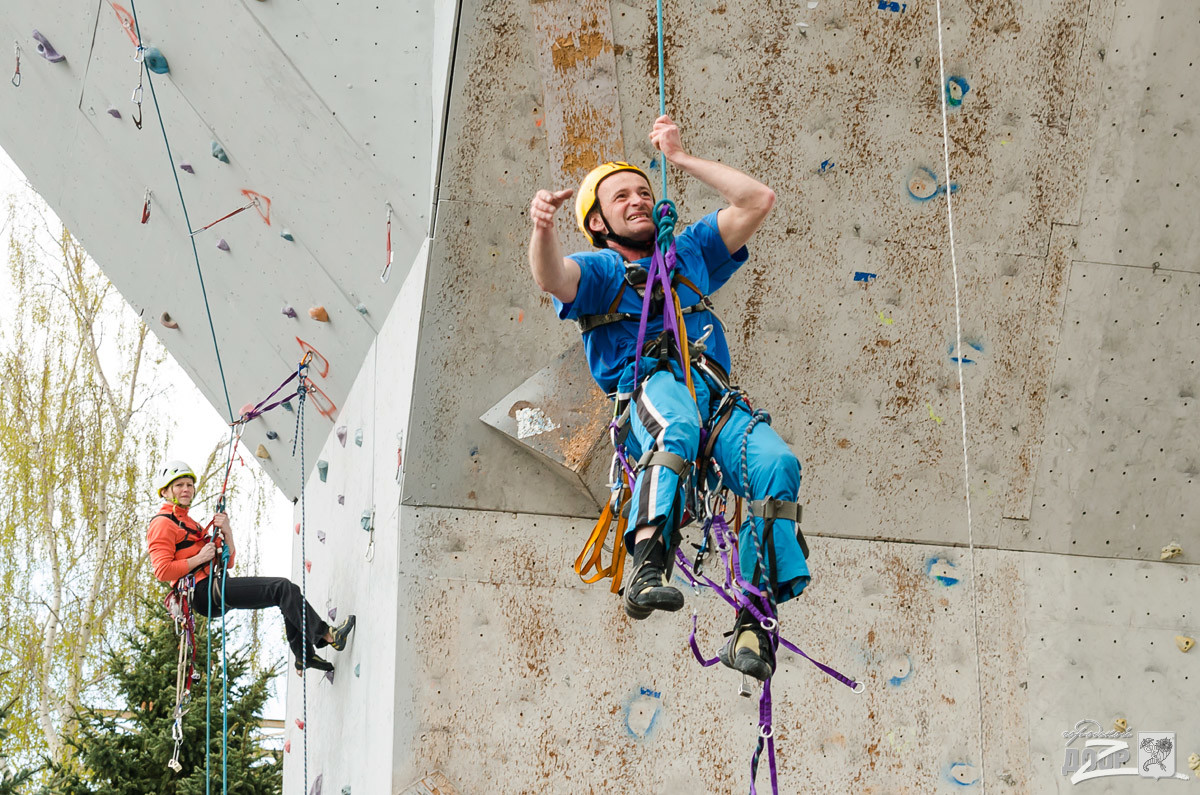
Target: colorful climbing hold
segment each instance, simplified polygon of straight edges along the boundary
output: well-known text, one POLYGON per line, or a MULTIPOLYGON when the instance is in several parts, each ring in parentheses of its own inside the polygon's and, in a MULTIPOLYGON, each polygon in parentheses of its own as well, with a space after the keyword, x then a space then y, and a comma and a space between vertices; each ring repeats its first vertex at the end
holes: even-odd
POLYGON ((216 242, 216 248, 222 251, 229 252, 231 248, 225 239, 221 238, 216 242))
POLYGON ((194 167, 188 162, 185 161, 180 163, 179 168, 183 171, 190 174, 195 174, 194 167))
POLYGON ((167 60, 158 47, 152 46, 145 48, 143 55, 143 61, 147 69, 156 74, 166 74, 170 72, 167 60))
POLYGON ((364 509, 360 518, 360 525, 364 531, 371 531, 373 524, 373 519, 374 513, 372 509, 364 509))
POLYGON ((65 60, 65 56, 58 53, 46 38, 38 30, 34 29, 31 36, 37 41, 37 50, 39 54, 52 63, 57 63, 65 60))
POLYGON ((312 560, 305 560, 304 565, 306 572, 311 572, 312 568, 312 560))
POLYGON ((294 412, 294 409, 290 401, 286 400, 281 403, 281 405, 284 409, 289 412, 294 412))
POLYGON ((285 305, 280 312, 285 316, 294 319, 298 317, 297 313, 293 307, 289 305, 285 305))
POLYGON ((294 241, 294 236, 291 231, 287 228, 283 228, 280 234, 281 238, 290 242, 294 241))
POLYGON ((228 164, 230 161, 224 149, 217 141, 212 141, 211 148, 212 157, 224 163, 228 164))
POLYGON ((329 314, 323 306, 317 306, 309 309, 308 313, 311 318, 319 322, 329 322, 329 314))
POLYGON ((319 477, 322 482, 326 482, 327 480, 329 466, 328 462, 322 459, 317 461, 317 468, 319 477))
POLYGON ((296 523, 294 527, 295 534, 299 535, 300 533, 301 527, 300 523, 296 523))
POLYGON ((343 494, 339 494, 337 500, 338 504, 340 505, 344 505, 345 497, 343 494))
POLYGON ((332 684, 334 683, 334 676, 335 670, 329 670, 324 673, 325 680, 332 684))
POLYGON ((328 616, 330 621, 336 621, 337 611, 337 607, 331 607, 328 611, 328 616))
POLYGON ((290 753, 291 748, 291 744, 290 739, 285 741, 284 745, 284 749, 285 753, 290 753))
POLYGON ((1114 730, 1121 732, 1125 732, 1127 729, 1127 720, 1123 718, 1120 718, 1114 721, 1114 730))
POLYGON ((360 314, 364 316, 368 314, 368 309, 365 304, 360 302, 355 308, 360 314))
POLYGON ((116 107, 110 106, 106 112, 111 116, 117 119, 121 119, 122 117, 121 113, 116 107))
POLYGON ((322 791, 322 782, 323 776, 319 774, 314 781, 309 793, 309 795, 321 795, 322 791))
POLYGON ((1187 762, 1190 769, 1200 772, 1200 754, 1193 753, 1188 756, 1187 762))
POLYGON ((268 430, 266 433, 266 437, 270 440, 274 440, 278 439, 278 433, 273 430, 268 430))
POLYGON ((361 447, 363 443, 364 434, 362 428, 358 428, 355 432, 355 445, 361 447))
POLYGON ((356 678, 360 677, 360 665, 362 664, 356 664, 354 670, 354 671, 356 678))
POLYGON ((173 320, 168 312, 164 311, 159 318, 162 325, 170 329, 178 329, 179 327, 177 322, 173 320))
POLYGON ((937 195, 939 184, 936 174, 930 169, 926 167, 919 167, 910 174, 907 187, 911 197, 920 201, 926 201, 937 195))
POLYGON ((351 795, 351 785, 345 785, 341 790, 341 795, 351 795))
POLYGON ((342 447, 345 447, 346 443, 347 435, 347 426, 338 426, 335 431, 338 440, 342 447))
POLYGON ((955 107, 961 106, 964 97, 971 88, 965 79, 956 76, 952 76, 947 79, 946 88, 946 94, 947 102, 950 106, 955 107))
POLYGON ((1177 635, 1175 638, 1176 645, 1182 652, 1187 653, 1194 647, 1195 641, 1193 638, 1181 635, 1177 635))
POLYGON ((1160 560, 1167 560, 1183 555, 1183 548, 1177 543, 1173 542, 1163 547, 1160 554, 1160 560))
POLYGON ((305 724, 303 720, 299 718, 295 718, 295 723, 298 728, 303 731, 305 727, 305 724))
POLYGON ((255 456, 260 459, 266 460, 271 458, 270 453, 263 444, 258 444, 255 452, 255 456))
POLYGON ((319 543, 324 543, 326 539, 326 533, 323 531, 317 530, 317 536, 319 543))

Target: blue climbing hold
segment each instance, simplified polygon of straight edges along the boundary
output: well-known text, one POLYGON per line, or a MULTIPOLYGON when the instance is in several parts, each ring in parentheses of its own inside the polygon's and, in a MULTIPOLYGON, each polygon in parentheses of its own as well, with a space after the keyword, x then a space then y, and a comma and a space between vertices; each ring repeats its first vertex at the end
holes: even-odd
POLYGON ((947 79, 946 88, 946 96, 948 104, 953 107, 957 107, 962 105, 964 97, 971 88, 965 79, 956 76, 952 76, 947 79))
POLYGON ((278 439, 278 433, 272 430, 268 430, 266 433, 266 437, 270 440, 274 440, 278 439))
POLYGON ((290 401, 285 400, 281 404, 284 409, 289 412, 294 412, 294 409, 290 401))
POLYGON ((292 233, 288 228, 283 228, 280 234, 281 238, 288 241, 294 241, 294 237, 292 233))
POLYGON ((317 465, 318 473, 321 481, 326 483, 329 465, 327 461, 323 460, 318 460, 317 465))
POLYGON ((213 141, 211 145, 212 157, 226 164, 231 163, 223 147, 217 142, 213 141))
POLYGON ((143 60, 147 69, 156 74, 169 74, 169 66, 166 58, 157 47, 152 46, 144 49, 143 60))

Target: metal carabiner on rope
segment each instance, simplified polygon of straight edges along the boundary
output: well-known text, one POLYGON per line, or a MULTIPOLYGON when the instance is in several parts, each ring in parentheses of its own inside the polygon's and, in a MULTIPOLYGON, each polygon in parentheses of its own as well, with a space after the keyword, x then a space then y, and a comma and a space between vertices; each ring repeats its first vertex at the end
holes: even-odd
POLYGON ((386 246, 387 250, 387 260, 380 277, 380 282, 386 284, 390 277, 390 270, 392 266, 394 257, 391 234, 393 209, 390 203, 385 203, 387 209, 386 236, 387 242, 386 246))
POLYGON ((16 66, 15 67, 15 71, 11 81, 14 87, 19 87, 21 83, 20 63, 21 49, 18 42, 14 42, 16 66))

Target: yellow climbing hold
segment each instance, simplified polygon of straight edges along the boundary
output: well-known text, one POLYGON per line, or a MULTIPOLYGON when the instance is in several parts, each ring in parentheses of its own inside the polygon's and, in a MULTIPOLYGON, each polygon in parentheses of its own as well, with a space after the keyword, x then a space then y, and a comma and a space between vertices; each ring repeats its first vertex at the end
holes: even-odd
POLYGON ((1182 555, 1183 551, 1182 547, 1177 543, 1174 542, 1162 548, 1160 556, 1161 560, 1165 561, 1182 555))
POLYGON ((1192 638, 1180 635, 1175 636, 1175 641, 1178 648, 1185 653, 1191 650, 1195 644, 1195 640, 1192 638))
POLYGON ((1187 762, 1190 768, 1195 771, 1200 771, 1200 754, 1193 753, 1188 756, 1187 762))
POLYGON ((271 458, 270 454, 263 444, 259 444, 256 449, 255 454, 257 458, 266 460, 271 458))
POLYGON ((1118 718, 1114 723, 1114 730, 1121 732, 1125 732, 1127 729, 1127 721, 1123 718, 1118 718))
POLYGON ((891 325, 894 323, 894 319, 890 317, 886 317, 883 311, 878 312, 878 318, 883 324, 887 325, 891 325))
POLYGON ((928 409, 930 418, 936 421, 939 425, 943 423, 943 418, 939 417, 934 411, 931 404, 927 402, 927 409, 928 409))

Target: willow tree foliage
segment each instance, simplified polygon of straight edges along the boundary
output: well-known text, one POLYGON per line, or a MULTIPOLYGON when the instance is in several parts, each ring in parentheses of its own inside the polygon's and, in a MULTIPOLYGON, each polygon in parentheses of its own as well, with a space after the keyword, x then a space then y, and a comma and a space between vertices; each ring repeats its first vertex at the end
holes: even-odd
MULTIPOLYGON (((8 268, 0 283, 0 704, 13 702, 6 726, 19 761, 35 763, 43 757, 58 769, 71 765, 82 711, 109 706, 116 697, 106 666, 130 629, 148 619, 147 610, 158 610, 164 587, 153 579, 145 552, 145 527, 161 503, 150 489, 154 467, 166 457, 171 428, 201 419, 179 416, 171 398, 184 384, 169 383, 166 352, 68 231, 46 223, 44 206, 10 203, 8 268)), ((256 466, 246 467, 240 454, 233 467, 229 498, 239 542, 239 570, 253 572, 257 555, 253 529, 261 523, 271 487, 256 466)), ((220 488, 228 456, 228 435, 209 417, 214 448, 201 472, 193 515, 202 519, 220 488)), ((250 614, 247 652, 253 671, 272 667, 274 659, 260 660, 258 613, 250 614)))

